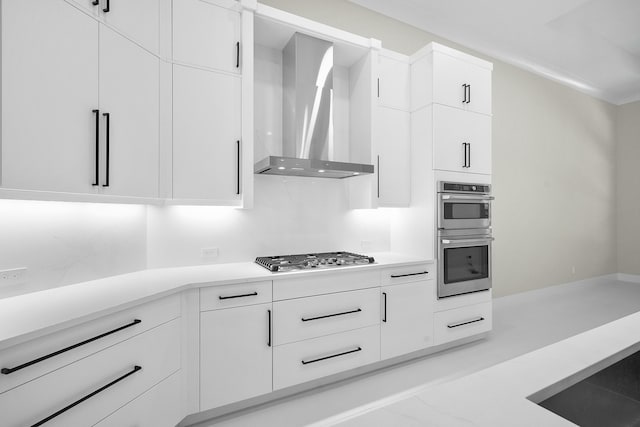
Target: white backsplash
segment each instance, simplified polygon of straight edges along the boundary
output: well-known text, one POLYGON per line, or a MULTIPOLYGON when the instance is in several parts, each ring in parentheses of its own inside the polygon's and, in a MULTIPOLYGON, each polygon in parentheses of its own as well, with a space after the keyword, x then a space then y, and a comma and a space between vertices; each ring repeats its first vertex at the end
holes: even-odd
POLYGON ((65 285, 138 270, 146 268, 146 207, 138 205, 129 205, 7 200, 0 200, 0 270, 24 267, 28 269, 25 284, 0 288, 0 298, 22 293, 65 285))
POLYGON ((170 266, 193 265, 224 262, 251 261, 257 256, 325 251, 346 250, 360 252, 389 251, 389 212, 383 209, 375 210, 349 210, 345 182, 340 180, 269 176, 255 176, 255 207, 251 210, 218 207, 196 206, 148 207, 148 266, 152 268, 170 266), (218 258, 201 257, 201 248, 219 248, 218 258))

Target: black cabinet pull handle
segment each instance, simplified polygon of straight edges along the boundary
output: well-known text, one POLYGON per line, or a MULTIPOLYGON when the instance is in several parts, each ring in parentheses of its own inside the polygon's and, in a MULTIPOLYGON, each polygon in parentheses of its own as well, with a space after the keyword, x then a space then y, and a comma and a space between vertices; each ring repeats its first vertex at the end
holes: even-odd
POLYGON ((341 356, 361 351, 363 349, 359 346, 355 349, 335 354, 328 356, 323 357, 310 360, 309 361, 301 360, 301 363, 304 365, 321 361, 341 356))
POLYGON ((377 198, 380 198, 380 157, 378 154, 377 159, 377 198))
POLYGON ((237 295, 225 296, 219 296, 220 301, 221 300, 224 300, 238 298, 248 297, 253 296, 257 296, 258 294, 257 292, 253 292, 253 293, 237 295))
POLYGON ((466 149, 467 144, 466 142, 464 143, 462 143, 463 149, 464 159, 462 167, 465 168, 467 168, 467 147, 466 149))
POLYGON ((400 274, 395 275, 393 274, 389 276, 392 278, 408 277, 410 276, 423 275, 428 274, 428 271, 421 271, 423 272, 410 273, 404 274, 400 274))
POLYGON ((103 113, 104 118, 105 116, 106 124, 105 138, 106 148, 106 169, 105 184, 101 185, 104 187, 109 187, 110 175, 110 113, 103 113))
POLYGON ((110 0, 106 0, 106 6, 107 7, 103 8, 103 12, 106 13, 110 12, 110 0))
POLYGON ((469 143, 467 143, 467 152, 468 150, 467 159, 467 167, 470 168, 471 166, 471 144, 469 143))
POLYGON ((478 322, 485 320, 483 317, 479 317, 479 318, 471 320, 453 324, 447 325, 448 328, 454 328, 478 322))
POLYGON ((467 86, 468 90, 467 104, 468 103, 472 102, 471 101, 471 86, 469 83, 467 86))
POLYGON ((272 339, 272 315, 271 310, 267 310, 268 314, 268 339, 267 343, 268 347, 271 347, 272 339))
POLYGON ((241 166, 241 151, 240 140, 236 140, 237 150, 237 189, 236 194, 240 196, 241 190, 240 186, 241 187, 240 183, 241 177, 240 178, 241 172, 240 170, 241 166))
POLYGON ((388 293, 384 292, 382 294, 384 298, 383 317, 382 321, 386 323, 387 321, 387 294, 388 293))
POLYGON ((95 109, 91 111, 95 114, 95 173, 95 179, 91 186, 98 186, 99 184, 99 139, 99 109, 95 109))
POLYGON ((78 400, 47 417, 32 425, 31 427, 38 427, 78 405, 114 385, 141 370, 142 370, 142 367, 136 365, 132 370, 107 384, 92 392, 78 400))
POLYGON ((94 0, 92 3, 92 5, 96 6, 99 5, 99 0, 94 0))
POLYGON ((7 375, 33 365, 61 354, 110 335, 133 326, 142 322, 140 319, 135 319, 130 323, 86 340, 75 344, 57 351, 38 358, 12 368, 1 368, 0 373, 7 375))
POLYGON ((236 42, 236 68, 239 68, 240 66, 240 41, 236 42))
POLYGON ((462 103, 466 103, 467 101, 467 84, 463 84, 462 86, 463 90, 463 99, 462 103))
POLYGON ((310 321, 316 320, 333 317, 361 312, 363 310, 359 308, 358 309, 337 313, 326 315, 309 318, 301 318, 301 321, 305 322, 310 321))

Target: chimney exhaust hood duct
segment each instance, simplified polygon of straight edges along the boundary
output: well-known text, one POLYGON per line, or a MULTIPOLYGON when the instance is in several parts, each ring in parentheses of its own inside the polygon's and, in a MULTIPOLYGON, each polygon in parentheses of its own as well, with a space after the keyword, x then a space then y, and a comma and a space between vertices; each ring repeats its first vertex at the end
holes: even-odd
POLYGON ((374 165, 339 162, 333 161, 333 44, 329 42, 296 32, 283 50, 283 156, 270 156, 255 164, 255 174, 264 174, 332 178, 344 178, 373 173, 374 165))

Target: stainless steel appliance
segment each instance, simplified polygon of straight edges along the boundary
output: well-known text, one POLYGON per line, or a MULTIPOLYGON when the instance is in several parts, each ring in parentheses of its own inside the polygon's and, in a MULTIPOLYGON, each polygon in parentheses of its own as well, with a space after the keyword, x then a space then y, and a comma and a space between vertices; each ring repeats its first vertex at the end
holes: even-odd
POLYGON ((359 265, 370 264, 375 262, 373 257, 347 252, 329 252, 327 253, 299 254, 263 257, 257 257, 255 262, 273 272, 279 272, 299 270, 332 268, 337 267, 359 265))
POLYGON ((438 229, 465 229, 486 228, 491 226, 491 202, 494 198, 491 195, 491 185, 481 184, 455 183, 449 182, 440 182, 438 194, 438 229))
POLYGON ((487 290, 492 287, 492 243, 493 239, 491 229, 491 203, 492 199, 490 185, 464 183, 440 182, 438 196, 438 299, 467 293, 487 290))
POLYGON ((374 173, 374 165, 334 160, 334 151, 333 128, 333 82, 334 48, 333 43, 300 33, 295 33, 283 50, 283 137, 282 156, 268 156, 254 165, 254 173, 261 174, 315 177, 320 178, 345 178, 374 173))

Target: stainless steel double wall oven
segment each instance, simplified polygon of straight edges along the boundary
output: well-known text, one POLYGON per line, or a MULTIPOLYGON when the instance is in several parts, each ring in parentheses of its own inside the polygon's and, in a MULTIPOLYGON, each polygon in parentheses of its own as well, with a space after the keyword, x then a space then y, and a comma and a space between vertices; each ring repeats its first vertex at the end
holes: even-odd
POLYGON ((491 289, 492 284, 491 269, 492 260, 491 247, 493 239, 491 229, 491 203, 494 198, 491 195, 491 186, 487 184, 477 184, 446 182, 439 182, 438 187, 438 265, 439 269, 438 288, 438 298, 446 297, 491 289))

